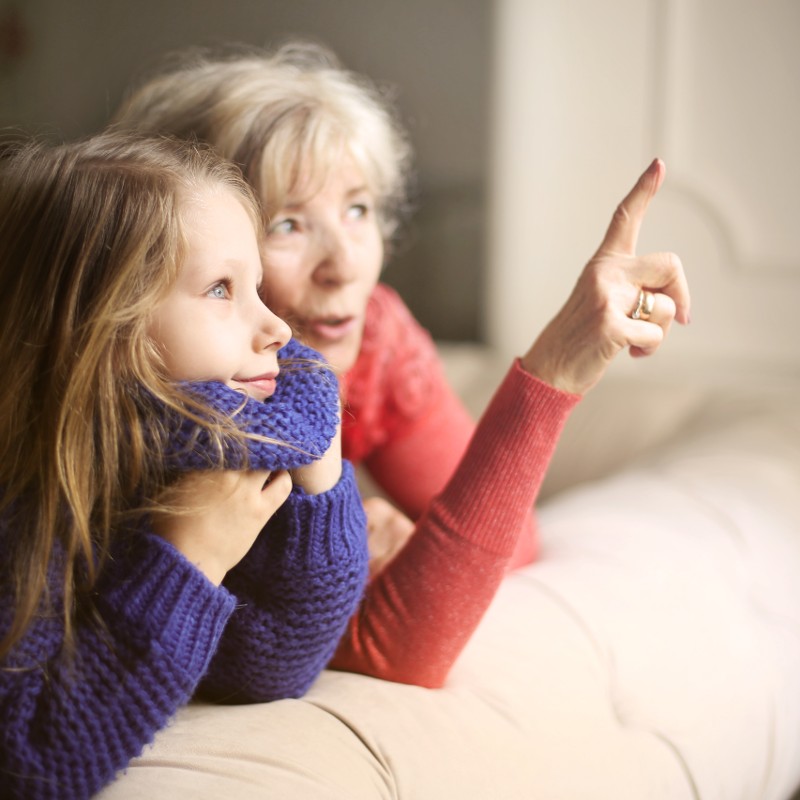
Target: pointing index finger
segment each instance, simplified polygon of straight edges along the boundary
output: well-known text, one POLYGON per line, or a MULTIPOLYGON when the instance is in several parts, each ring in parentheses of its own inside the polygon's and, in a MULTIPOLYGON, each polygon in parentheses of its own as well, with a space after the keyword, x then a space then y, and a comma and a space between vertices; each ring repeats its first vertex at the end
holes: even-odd
POLYGON ((600 248, 600 252, 607 251, 631 255, 635 254, 639 231, 649 204, 663 182, 666 170, 664 162, 656 158, 639 178, 633 188, 617 207, 600 248))

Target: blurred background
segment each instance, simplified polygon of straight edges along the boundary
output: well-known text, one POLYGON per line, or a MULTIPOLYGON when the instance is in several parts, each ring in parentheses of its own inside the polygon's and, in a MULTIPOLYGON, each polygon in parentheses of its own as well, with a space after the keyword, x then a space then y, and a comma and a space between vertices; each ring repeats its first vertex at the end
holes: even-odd
POLYGON ((488 109, 493 3, 479 0, 173 0, 0 0, 0 124, 71 138, 99 130, 115 110, 127 86, 166 53, 188 46, 237 42, 270 46, 293 36, 315 39, 331 47, 348 68, 367 74, 393 95, 415 147, 417 172, 412 201, 420 212, 413 217, 384 276, 406 297, 419 319, 441 339, 480 340, 485 336, 481 284, 484 269, 487 168, 488 109))
POLYGON ((681 255, 693 288, 694 310, 691 332, 677 331, 662 364, 712 360, 724 372, 736 365, 798 370, 795 317, 800 294, 799 168, 794 148, 800 137, 800 4, 795 0, 425 0, 136 0, 0 0, 0 124, 69 138, 99 130, 116 107, 126 87, 166 52, 187 46, 234 42, 270 45, 295 35, 320 40, 334 49, 346 65, 391 88, 417 153, 416 213, 384 278, 399 289, 422 322, 441 340, 483 342, 504 355, 521 352, 565 299, 578 273, 599 242, 615 206, 655 154, 667 161, 668 178, 642 229, 641 249, 673 249, 681 255))

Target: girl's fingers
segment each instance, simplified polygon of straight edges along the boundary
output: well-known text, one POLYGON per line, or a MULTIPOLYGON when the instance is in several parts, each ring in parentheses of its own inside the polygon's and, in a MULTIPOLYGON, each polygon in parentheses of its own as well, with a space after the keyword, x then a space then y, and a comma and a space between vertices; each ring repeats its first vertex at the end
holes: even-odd
POLYGON ((270 518, 290 495, 293 486, 291 478, 289 474, 286 470, 276 472, 268 473, 266 480, 261 479, 261 495, 265 502, 267 509, 273 509, 269 512, 270 518))

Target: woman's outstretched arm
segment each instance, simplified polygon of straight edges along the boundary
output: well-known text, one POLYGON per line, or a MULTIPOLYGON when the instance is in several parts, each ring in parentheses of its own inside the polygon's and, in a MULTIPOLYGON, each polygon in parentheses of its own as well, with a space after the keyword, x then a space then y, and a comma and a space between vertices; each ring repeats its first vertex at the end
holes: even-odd
POLYGON ((520 531, 533 504, 563 426, 578 397, 556 390, 525 372, 516 361, 480 421, 473 438, 455 474, 419 520, 410 541, 371 582, 357 613, 353 618, 330 666, 396 681, 432 687, 440 686, 489 605, 514 551, 520 531))
POLYGON ((628 347, 632 356, 649 356, 659 348, 674 320, 688 324, 690 297, 681 262, 672 252, 636 256, 637 237, 648 207, 664 180, 665 165, 656 158, 617 208, 602 243, 580 275, 566 303, 508 375, 481 419, 466 453, 452 479, 423 515, 407 545, 370 584, 365 600, 343 639, 331 666, 430 687, 440 686, 491 601, 514 548, 516 534, 538 491, 565 420, 579 397, 594 386, 619 352, 628 347), (647 313, 640 313, 647 297, 647 313))

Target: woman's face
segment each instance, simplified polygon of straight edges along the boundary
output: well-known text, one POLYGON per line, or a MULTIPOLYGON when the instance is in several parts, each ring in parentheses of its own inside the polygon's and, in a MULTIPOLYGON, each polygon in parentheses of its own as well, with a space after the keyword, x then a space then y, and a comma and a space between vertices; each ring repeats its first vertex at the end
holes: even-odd
POLYGON ((217 380, 261 400, 274 394, 278 371, 277 352, 290 338, 290 328, 265 305, 259 293, 262 277, 262 268, 257 237, 252 221, 239 199, 228 189, 205 190, 188 201, 182 216, 187 245, 186 257, 175 283, 153 312, 148 332, 159 347, 170 377, 176 380, 217 380))
POLYGON ((383 241, 376 214, 374 197, 361 172, 352 161, 346 160, 338 170, 333 170, 324 186, 309 198, 298 192, 288 198, 286 206, 273 215, 267 233, 264 249, 264 295, 269 306, 295 328, 296 335, 305 343, 323 354, 338 374, 343 374, 353 366, 359 353, 364 325, 367 302, 377 282, 383 259, 383 241))

